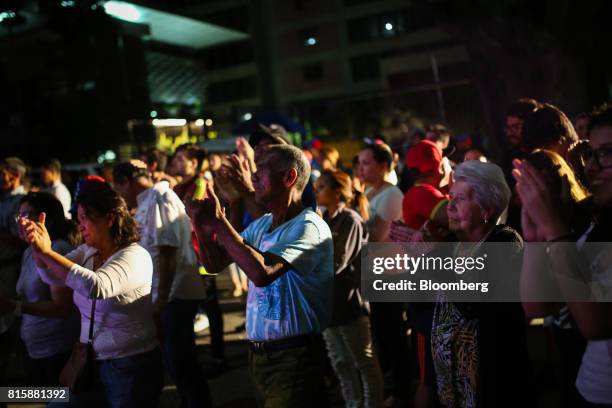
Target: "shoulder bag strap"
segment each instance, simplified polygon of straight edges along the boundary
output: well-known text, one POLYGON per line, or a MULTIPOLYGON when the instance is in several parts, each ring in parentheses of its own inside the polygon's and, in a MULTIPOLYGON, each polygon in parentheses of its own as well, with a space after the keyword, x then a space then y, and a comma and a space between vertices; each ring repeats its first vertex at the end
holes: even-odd
POLYGON ((92 305, 90 320, 89 329, 88 340, 88 344, 93 347, 93 334, 94 322, 95 314, 96 298, 93 298, 92 305))

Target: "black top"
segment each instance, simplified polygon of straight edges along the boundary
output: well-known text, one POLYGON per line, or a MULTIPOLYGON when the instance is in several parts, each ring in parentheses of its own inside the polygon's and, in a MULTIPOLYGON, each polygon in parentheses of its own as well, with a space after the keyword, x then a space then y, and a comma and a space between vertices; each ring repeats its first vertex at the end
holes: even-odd
POLYGON ((353 320, 365 310, 360 293, 361 249, 367 243, 368 235, 365 223, 358 213, 351 209, 342 206, 336 213, 331 215, 326 212, 322 216, 328 224, 332 233, 334 249, 334 298, 332 319, 329 326, 333 327, 346 324, 353 320))
MULTIPOLYGON (((455 303, 461 314, 470 319, 477 319, 479 324, 478 341, 480 390, 479 405, 485 407, 519 406, 524 407, 535 405, 535 399, 531 389, 532 373, 528 352, 526 338, 527 324, 521 302, 499 303, 455 303)), ((519 294, 519 287, 522 258, 523 241, 519 234, 510 227, 501 225, 495 227, 484 242, 507 242, 514 243, 514 253, 509 255, 505 246, 503 253, 495 254, 495 247, 487 247, 487 271, 516 271, 505 279, 506 283, 514 287, 519 294), (495 267, 495 262, 501 266, 495 267)), ((481 256, 478 250, 475 256, 481 256)))

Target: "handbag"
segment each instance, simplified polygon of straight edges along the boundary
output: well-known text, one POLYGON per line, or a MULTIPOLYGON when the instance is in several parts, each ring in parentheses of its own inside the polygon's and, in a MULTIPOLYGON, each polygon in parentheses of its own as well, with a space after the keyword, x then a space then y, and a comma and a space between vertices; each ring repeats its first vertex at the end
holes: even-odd
POLYGON ((95 365, 93 345, 93 330, 96 299, 93 298, 88 339, 87 343, 77 342, 74 346, 69 359, 62 370, 59 378, 60 384, 69 388, 75 394, 92 389, 95 381, 95 365))

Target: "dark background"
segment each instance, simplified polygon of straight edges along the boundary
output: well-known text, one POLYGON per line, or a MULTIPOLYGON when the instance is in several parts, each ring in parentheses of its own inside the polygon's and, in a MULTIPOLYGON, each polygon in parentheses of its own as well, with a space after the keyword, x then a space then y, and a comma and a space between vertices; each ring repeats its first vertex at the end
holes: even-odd
POLYGON ((429 0, 390 2, 383 0, 229 0, 153 0, 134 3, 249 33, 249 39, 203 49, 183 48, 148 40, 140 28, 105 15, 100 1, 17 0, 0 1, 0 12, 14 11, 16 17, 0 21, 0 156, 18 155, 35 166, 50 155, 68 163, 94 161, 99 152, 127 143, 155 143, 149 115, 154 109, 163 117, 213 117, 222 137, 248 112, 281 112, 307 124, 315 136, 334 139, 355 139, 381 132, 407 118, 431 121, 446 120, 457 132, 478 135, 493 152, 502 148, 503 115, 508 102, 525 95, 556 104, 571 116, 609 99, 612 86, 612 54, 609 50, 611 6, 607 0, 580 1, 566 0, 543 1, 429 0), (460 62, 440 63, 438 82, 429 68, 385 73, 382 67, 400 65, 403 57, 456 47, 468 56, 460 62), (233 69, 244 69, 248 74, 224 78, 233 69), (436 90, 444 90, 444 110, 440 106, 436 90), (343 18, 344 24, 325 25, 330 18, 343 18), (184 89, 191 89, 197 98, 183 98, 184 89), (339 83, 344 87, 335 94, 326 91, 339 83), (145 124, 130 130, 129 119, 145 124), (317 46, 304 46, 308 38, 316 38, 317 46), (393 22, 393 32, 383 30, 388 21, 393 22), (446 34, 438 40, 435 32, 446 34), (184 81, 193 76, 193 85, 184 81), (347 52, 346 63, 339 62, 347 52))

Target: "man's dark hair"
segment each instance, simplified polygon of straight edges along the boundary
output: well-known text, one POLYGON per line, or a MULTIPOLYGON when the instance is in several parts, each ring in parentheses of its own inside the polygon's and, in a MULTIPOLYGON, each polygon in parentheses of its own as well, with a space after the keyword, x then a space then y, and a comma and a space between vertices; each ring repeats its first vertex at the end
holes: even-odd
POLYGON ((182 151, 188 159, 193 160, 197 160, 197 168, 199 172, 204 164, 204 161, 207 157, 207 151, 193 143, 186 143, 176 147, 175 154, 182 151))
POLYGON ((168 161, 168 157, 166 153, 156 148, 148 148, 143 155, 144 160, 148 166, 154 163, 157 163, 157 171, 165 171, 168 161))
POLYGON ((427 127, 427 139, 436 142, 443 142, 445 143, 449 141, 453 134, 449 128, 442 124, 435 124, 427 127))
POLYGON ((115 165, 113 169, 113 176, 115 181, 121 183, 125 179, 131 181, 140 177, 150 178, 147 168, 137 166, 130 162, 122 162, 122 163, 115 165))
POLYGON ((507 109, 506 113, 506 117, 511 116, 519 118, 522 120, 526 120, 527 116, 537 110, 540 105, 541 104, 534 99, 528 98, 521 98, 511 104, 507 109))
POLYGON ((391 171, 393 164, 393 155, 392 151, 390 147, 384 144, 379 144, 373 143, 375 144, 369 144, 364 147, 363 150, 370 150, 372 153, 375 161, 380 164, 386 163, 391 171))
POLYGON ((311 170, 311 166, 303 152, 298 148, 291 145, 271 145, 266 153, 275 155, 274 165, 280 170, 287 171, 295 167, 297 174, 297 180, 295 184, 296 190, 301 193, 303 192, 310 178, 311 170))
POLYGON ((23 180, 27 172, 27 167, 23 161, 17 157, 7 157, 0 162, 0 168, 4 168, 21 179, 23 180))
POLYGON ((50 160, 46 160, 43 164, 41 168, 49 170, 55 173, 60 173, 61 175, 61 164, 59 160, 57 159, 48 159, 50 160))
POLYGON ((124 199, 106 182, 93 181, 88 183, 76 198, 76 202, 77 206, 81 206, 89 218, 94 220, 105 216, 110 215, 112 219, 112 224, 110 228, 110 234, 114 244, 121 248, 133 243, 138 242, 140 238, 138 228, 136 222, 130 213, 127 205, 124 199))
POLYGON ((607 126, 612 127, 612 102, 606 102, 594 110, 590 117, 590 121, 588 129, 589 135, 593 129, 597 127, 602 127, 607 126))
POLYGON ((575 130, 569 118, 558 108, 550 104, 544 104, 525 119, 522 130, 524 146, 530 151, 539 148, 549 148, 555 145, 565 143, 574 143, 579 139, 575 130))

